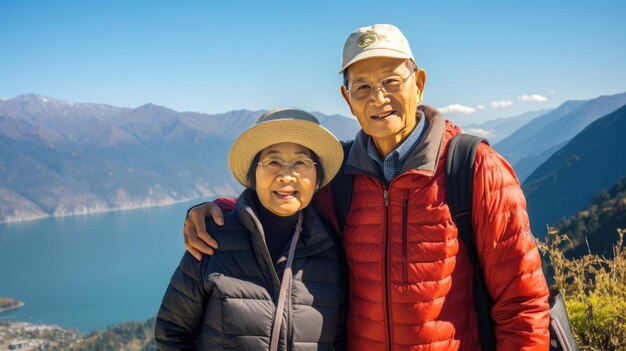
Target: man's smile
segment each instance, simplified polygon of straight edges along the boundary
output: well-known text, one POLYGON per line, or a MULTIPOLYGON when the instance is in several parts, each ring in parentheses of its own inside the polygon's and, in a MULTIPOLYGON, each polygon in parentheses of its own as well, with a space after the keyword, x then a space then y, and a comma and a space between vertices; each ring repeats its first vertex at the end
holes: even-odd
POLYGON ((390 111, 390 112, 377 115, 373 115, 369 117, 375 120, 383 120, 390 116, 395 115, 396 111, 394 110, 395 111, 390 111))

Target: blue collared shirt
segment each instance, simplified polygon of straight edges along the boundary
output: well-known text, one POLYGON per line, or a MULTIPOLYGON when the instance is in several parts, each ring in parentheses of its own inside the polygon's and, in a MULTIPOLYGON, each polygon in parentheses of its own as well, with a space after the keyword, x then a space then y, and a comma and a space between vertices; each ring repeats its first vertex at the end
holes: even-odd
POLYGON ((405 140, 383 160, 381 160, 375 147, 372 137, 370 136, 367 145, 367 152, 370 158, 378 165, 386 180, 389 184, 394 178, 400 174, 404 162, 418 144, 424 131, 427 127, 428 123, 422 111, 417 110, 416 118, 420 118, 418 124, 405 140))

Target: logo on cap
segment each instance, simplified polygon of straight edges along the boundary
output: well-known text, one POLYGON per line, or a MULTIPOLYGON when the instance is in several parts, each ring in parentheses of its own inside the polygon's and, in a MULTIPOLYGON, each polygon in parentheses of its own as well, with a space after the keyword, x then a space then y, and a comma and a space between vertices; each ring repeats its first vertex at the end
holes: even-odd
POLYGON ((360 48, 364 48, 369 46, 375 43, 377 39, 375 35, 375 32, 370 30, 370 31, 365 32, 359 39, 357 44, 360 48))

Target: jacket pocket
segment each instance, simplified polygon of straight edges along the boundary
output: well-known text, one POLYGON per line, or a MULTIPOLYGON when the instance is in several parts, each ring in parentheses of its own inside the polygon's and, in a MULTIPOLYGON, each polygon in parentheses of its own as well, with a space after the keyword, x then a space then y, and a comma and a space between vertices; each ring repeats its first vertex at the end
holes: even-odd
POLYGON ((407 255, 408 255, 407 249, 408 245, 407 241, 408 213, 408 198, 405 198, 403 202, 402 230, 402 257, 403 277, 403 281, 406 282, 408 281, 408 259, 407 255))
POLYGON ((219 311, 211 311, 207 310, 207 315, 221 316, 221 329, 227 338, 249 335, 268 336, 268 330, 267 325, 272 321, 275 309, 274 304, 267 290, 259 280, 248 278, 238 278, 218 273, 213 273, 208 276, 208 280, 213 283, 213 292, 211 300, 219 305, 219 311))

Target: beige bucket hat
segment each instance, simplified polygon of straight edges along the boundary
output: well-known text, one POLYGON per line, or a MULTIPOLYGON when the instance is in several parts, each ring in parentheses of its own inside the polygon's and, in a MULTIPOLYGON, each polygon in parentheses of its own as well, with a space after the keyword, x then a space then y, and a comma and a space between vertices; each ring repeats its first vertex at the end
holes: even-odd
POLYGON ((339 73, 341 74, 346 68, 352 64, 365 59, 375 57, 380 57, 403 58, 410 59, 415 62, 411 49, 407 40, 401 31, 395 26, 388 24, 373 24, 375 25, 359 28, 351 33, 344 45, 342 67, 339 73))
POLYGON ((295 109, 276 109, 267 112, 258 119, 255 125, 246 130, 236 139, 231 148, 228 157, 228 164, 232 174, 238 182, 244 186, 249 186, 246 177, 252 162, 257 153, 269 146, 279 143, 290 142, 305 146, 317 154, 323 167, 325 180, 323 186, 330 182, 340 169, 343 159, 343 149, 337 138, 329 131, 321 125, 316 117, 309 113, 295 109))

